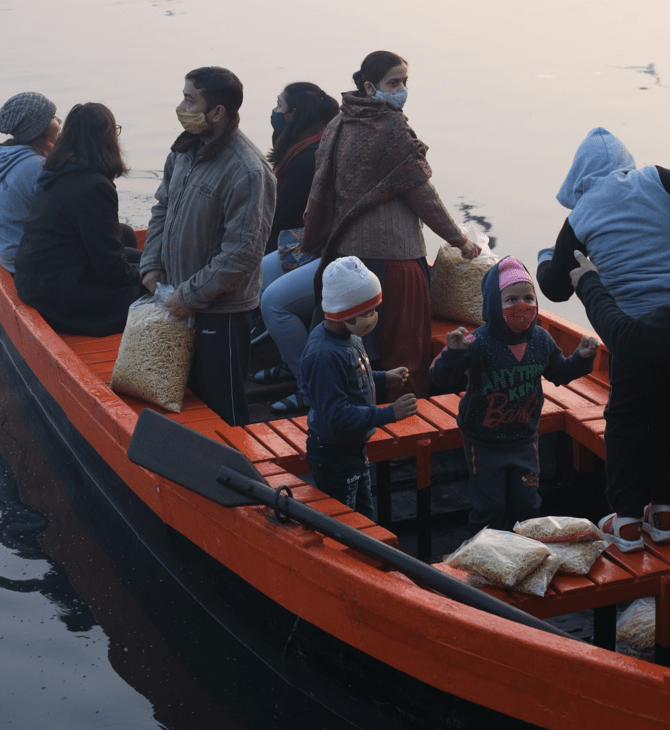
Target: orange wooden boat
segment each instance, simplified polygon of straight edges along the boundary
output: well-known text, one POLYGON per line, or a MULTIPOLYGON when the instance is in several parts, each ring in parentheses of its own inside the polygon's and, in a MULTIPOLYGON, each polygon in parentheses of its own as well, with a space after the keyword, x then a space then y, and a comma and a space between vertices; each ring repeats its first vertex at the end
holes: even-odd
MULTIPOLYGON (((272 509, 261 505, 226 507, 133 463, 126 454, 144 403, 114 394, 108 387, 120 337, 92 338, 57 335, 34 310, 18 300, 11 275, 0 268, 0 362, 41 415, 65 449, 72 449, 104 499, 164 553, 164 563, 182 574, 184 585, 217 612, 217 604, 239 599, 257 623, 248 638, 255 652, 276 643, 268 661, 290 681, 315 694, 309 680, 315 666, 332 678, 331 702, 358 727, 455 727, 464 706, 476 722, 501 723, 501 715, 545 728, 670 728, 670 669, 542 630, 541 621, 531 627, 453 600, 331 537, 296 522, 277 519, 272 509)), ((657 599, 657 641, 661 657, 670 644, 670 549, 649 544, 643 553, 627 556, 610 547, 587 577, 557 577, 545 598, 524 597, 493 590, 481 594, 539 619, 589 608, 599 610, 605 635, 615 603, 651 594, 657 599)), ((303 482, 305 421, 301 418, 233 429, 188 392, 182 412, 167 417, 217 442, 243 452, 271 487, 290 486, 294 500, 389 547, 397 546, 396 536, 303 482)), ((542 431, 565 431, 573 438, 575 467, 588 470, 593 455, 604 456, 602 410, 607 391, 606 351, 600 352, 594 374, 560 390, 547 385, 542 431)), ((457 397, 440 396, 421 402, 420 415, 377 431, 368 449, 374 462, 408 454, 417 458, 417 488, 430 489, 430 453, 460 445, 454 418, 457 397)), ((542 310, 541 321, 565 351, 571 353, 584 330, 542 310)), ((449 323, 433 323, 437 346, 449 323)), ((444 576, 454 573, 438 563, 431 572, 444 576)))

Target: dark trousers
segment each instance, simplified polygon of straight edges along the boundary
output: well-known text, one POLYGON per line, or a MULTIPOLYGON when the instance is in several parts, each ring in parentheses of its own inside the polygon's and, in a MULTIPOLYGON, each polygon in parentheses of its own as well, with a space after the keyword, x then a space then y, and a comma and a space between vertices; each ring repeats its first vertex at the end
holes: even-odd
POLYGON ((205 403, 227 423, 236 426, 245 425, 250 421, 245 387, 249 366, 250 351, 251 311, 241 313, 211 314, 195 314, 195 352, 188 385, 205 403))
POLYGON ((538 493, 539 481, 539 460, 537 438, 529 443, 493 444, 471 441, 463 436, 465 453, 470 479, 470 499, 472 507, 469 519, 469 529, 471 537, 485 527, 501 530, 510 529, 516 521, 522 521, 539 516, 541 499, 538 493))
POLYGON ((126 258, 129 264, 139 264, 141 258, 142 252, 138 247, 138 241, 134 230, 129 225, 120 223, 119 225, 121 231, 126 258))
POLYGON ((670 446, 670 396, 663 380, 670 370, 670 360, 661 360, 630 365, 624 365, 609 356, 610 397, 604 412, 606 423, 605 433, 607 489, 606 494, 611 507, 621 517, 641 518, 645 505, 651 501, 663 504, 670 504, 670 466, 668 462, 668 450, 670 446))
POLYGON ((374 520, 374 508, 372 496, 370 470, 365 445, 348 445, 336 444, 320 439, 310 432, 306 444, 306 458, 317 488, 330 496, 369 518, 374 520))

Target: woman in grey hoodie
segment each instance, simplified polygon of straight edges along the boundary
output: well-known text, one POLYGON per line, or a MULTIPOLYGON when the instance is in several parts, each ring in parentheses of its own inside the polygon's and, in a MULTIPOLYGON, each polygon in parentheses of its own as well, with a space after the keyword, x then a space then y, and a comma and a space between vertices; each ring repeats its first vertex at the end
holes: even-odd
POLYGON ((36 190, 44 159, 52 147, 59 133, 61 120, 55 116, 56 105, 40 93, 26 92, 11 97, 0 109, 0 132, 13 136, 0 145, 0 265, 14 274, 14 260, 17 248, 23 234, 22 224, 28 213, 28 206, 36 190))

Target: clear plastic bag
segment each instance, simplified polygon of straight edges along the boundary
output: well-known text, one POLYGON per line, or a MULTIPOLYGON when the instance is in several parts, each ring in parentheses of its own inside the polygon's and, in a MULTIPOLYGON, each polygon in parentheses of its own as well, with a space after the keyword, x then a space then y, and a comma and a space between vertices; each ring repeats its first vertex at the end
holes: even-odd
POLYGON ((617 652, 642 659, 653 660, 655 651, 655 597, 646 597, 634 601, 617 619, 616 640, 616 648, 617 652))
POLYGON ((563 516, 545 516, 531 519, 514 524, 514 533, 546 543, 566 543, 592 541, 599 541, 603 539, 602 533, 596 525, 587 519, 563 516))
POLYGON ((511 588, 535 570, 551 553, 543 543, 508 532, 485 528, 464 543, 453 553, 445 557, 443 561, 452 567, 462 569, 473 575, 477 575, 498 586, 511 588))
POLYGON ((460 228, 470 241, 480 246, 482 250, 478 256, 470 261, 463 259, 460 250, 447 244, 440 246, 436 260, 433 266, 430 293, 431 312, 436 317, 459 323, 483 324, 482 311, 483 299, 481 289, 481 282, 485 274, 498 260, 489 247, 487 236, 472 224, 468 224, 460 228))
MULTIPOLYGON (((532 572, 519 582, 509 588, 514 591, 541 597, 545 595, 546 591, 559 568, 561 562, 559 557, 552 555, 548 555, 532 572)), ((492 582, 473 574, 469 574, 468 579, 469 584, 479 587, 489 587, 506 588, 508 587, 492 582)))
POLYGON ((560 562, 560 571, 576 575, 587 575, 595 562, 606 548, 607 544, 601 540, 591 540, 591 541, 568 543, 545 543, 553 555, 559 558, 560 562))
POLYGON ((184 320, 173 316, 165 306, 165 302, 174 291, 172 286, 157 284, 156 293, 145 295, 131 305, 109 387, 115 392, 133 396, 162 407, 171 412, 180 412, 193 354, 195 334, 193 315, 184 320))

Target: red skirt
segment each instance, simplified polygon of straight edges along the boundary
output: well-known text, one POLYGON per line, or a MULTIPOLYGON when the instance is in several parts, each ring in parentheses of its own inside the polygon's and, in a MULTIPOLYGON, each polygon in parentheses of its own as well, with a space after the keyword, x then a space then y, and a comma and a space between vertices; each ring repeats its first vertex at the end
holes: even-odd
POLYGON ((413 393, 419 398, 427 398, 429 387, 429 370, 432 359, 431 328, 431 318, 428 287, 424 273, 416 260, 388 260, 383 293, 383 313, 380 361, 381 369, 388 370, 403 366, 409 369, 409 377, 402 387, 388 389, 389 402, 393 402, 404 393, 413 393))

